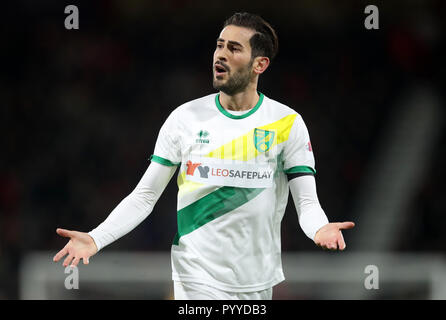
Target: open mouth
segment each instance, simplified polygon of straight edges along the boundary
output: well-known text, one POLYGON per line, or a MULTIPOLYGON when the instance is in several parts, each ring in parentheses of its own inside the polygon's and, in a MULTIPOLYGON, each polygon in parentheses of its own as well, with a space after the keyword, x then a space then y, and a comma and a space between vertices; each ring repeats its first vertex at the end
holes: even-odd
POLYGON ((227 72, 226 68, 219 64, 216 64, 214 67, 216 77, 217 76, 221 76, 225 74, 226 72, 227 74, 227 72))

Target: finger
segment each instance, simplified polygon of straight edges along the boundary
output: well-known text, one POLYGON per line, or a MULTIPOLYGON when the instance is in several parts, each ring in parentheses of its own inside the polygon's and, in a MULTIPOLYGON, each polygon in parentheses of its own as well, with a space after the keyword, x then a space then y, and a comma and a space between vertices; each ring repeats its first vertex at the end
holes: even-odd
POLYGON ((73 255, 69 254, 68 256, 64 261, 63 266, 65 267, 69 265, 74 257, 73 255))
POLYGON ((89 263, 89 257, 83 257, 83 261, 84 265, 90 264, 89 263))
POLYGON ((66 247, 65 247, 61 250, 54 256, 53 261, 56 262, 57 262, 68 253, 68 251, 66 247))
POLYGON ((57 228, 56 231, 57 234, 63 237, 72 237, 73 235, 73 231, 68 230, 59 228, 57 228))
POLYGON ((71 264, 72 267, 77 266, 79 264, 80 260, 80 259, 79 257, 75 257, 71 264))
POLYGON ((353 222, 341 222, 343 223, 338 223, 337 225, 339 229, 350 229, 354 227, 355 225, 355 223, 353 222))
POLYGON ((340 236, 337 241, 339 249, 342 250, 343 250, 347 247, 346 246, 342 233, 340 233, 340 236))

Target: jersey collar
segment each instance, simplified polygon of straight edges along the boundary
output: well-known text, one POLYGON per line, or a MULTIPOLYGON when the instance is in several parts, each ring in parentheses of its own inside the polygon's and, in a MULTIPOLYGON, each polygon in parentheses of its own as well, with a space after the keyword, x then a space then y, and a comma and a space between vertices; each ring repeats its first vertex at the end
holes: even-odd
POLYGON ((225 109, 224 109, 220 103, 219 98, 220 94, 218 93, 216 96, 215 101, 216 105, 220 112, 224 114, 226 116, 232 119, 241 119, 245 118, 249 116, 258 110, 261 105, 263 101, 264 97, 263 93, 259 92, 259 99, 256 105, 248 112, 244 114, 240 115, 236 115, 232 114, 225 109))

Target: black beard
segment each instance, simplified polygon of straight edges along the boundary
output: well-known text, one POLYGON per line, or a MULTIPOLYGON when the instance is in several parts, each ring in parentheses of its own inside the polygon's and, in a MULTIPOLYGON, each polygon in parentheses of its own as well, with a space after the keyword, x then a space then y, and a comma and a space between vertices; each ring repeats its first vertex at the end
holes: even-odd
POLYGON ((225 84, 218 84, 214 78, 213 81, 213 85, 214 89, 218 90, 226 94, 231 96, 236 94, 245 90, 249 84, 251 79, 250 69, 252 65, 252 61, 247 67, 241 70, 236 72, 233 76, 229 77, 225 84))

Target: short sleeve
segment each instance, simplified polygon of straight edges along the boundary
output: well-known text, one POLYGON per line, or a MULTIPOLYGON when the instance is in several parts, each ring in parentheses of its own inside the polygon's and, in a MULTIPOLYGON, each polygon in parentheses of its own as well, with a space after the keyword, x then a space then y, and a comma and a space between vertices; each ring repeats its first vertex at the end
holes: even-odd
POLYGON ((307 128, 301 116, 298 114, 295 119, 288 138, 284 146, 283 157, 283 164, 284 172, 288 175, 316 174, 314 156, 307 128))
POLYGON ((150 158, 151 161, 154 161, 167 166, 178 166, 181 162, 181 157, 180 138, 179 134, 180 130, 178 121, 176 119, 176 115, 174 110, 169 116, 161 128, 159 132, 157 140, 155 145, 154 154, 150 158))

